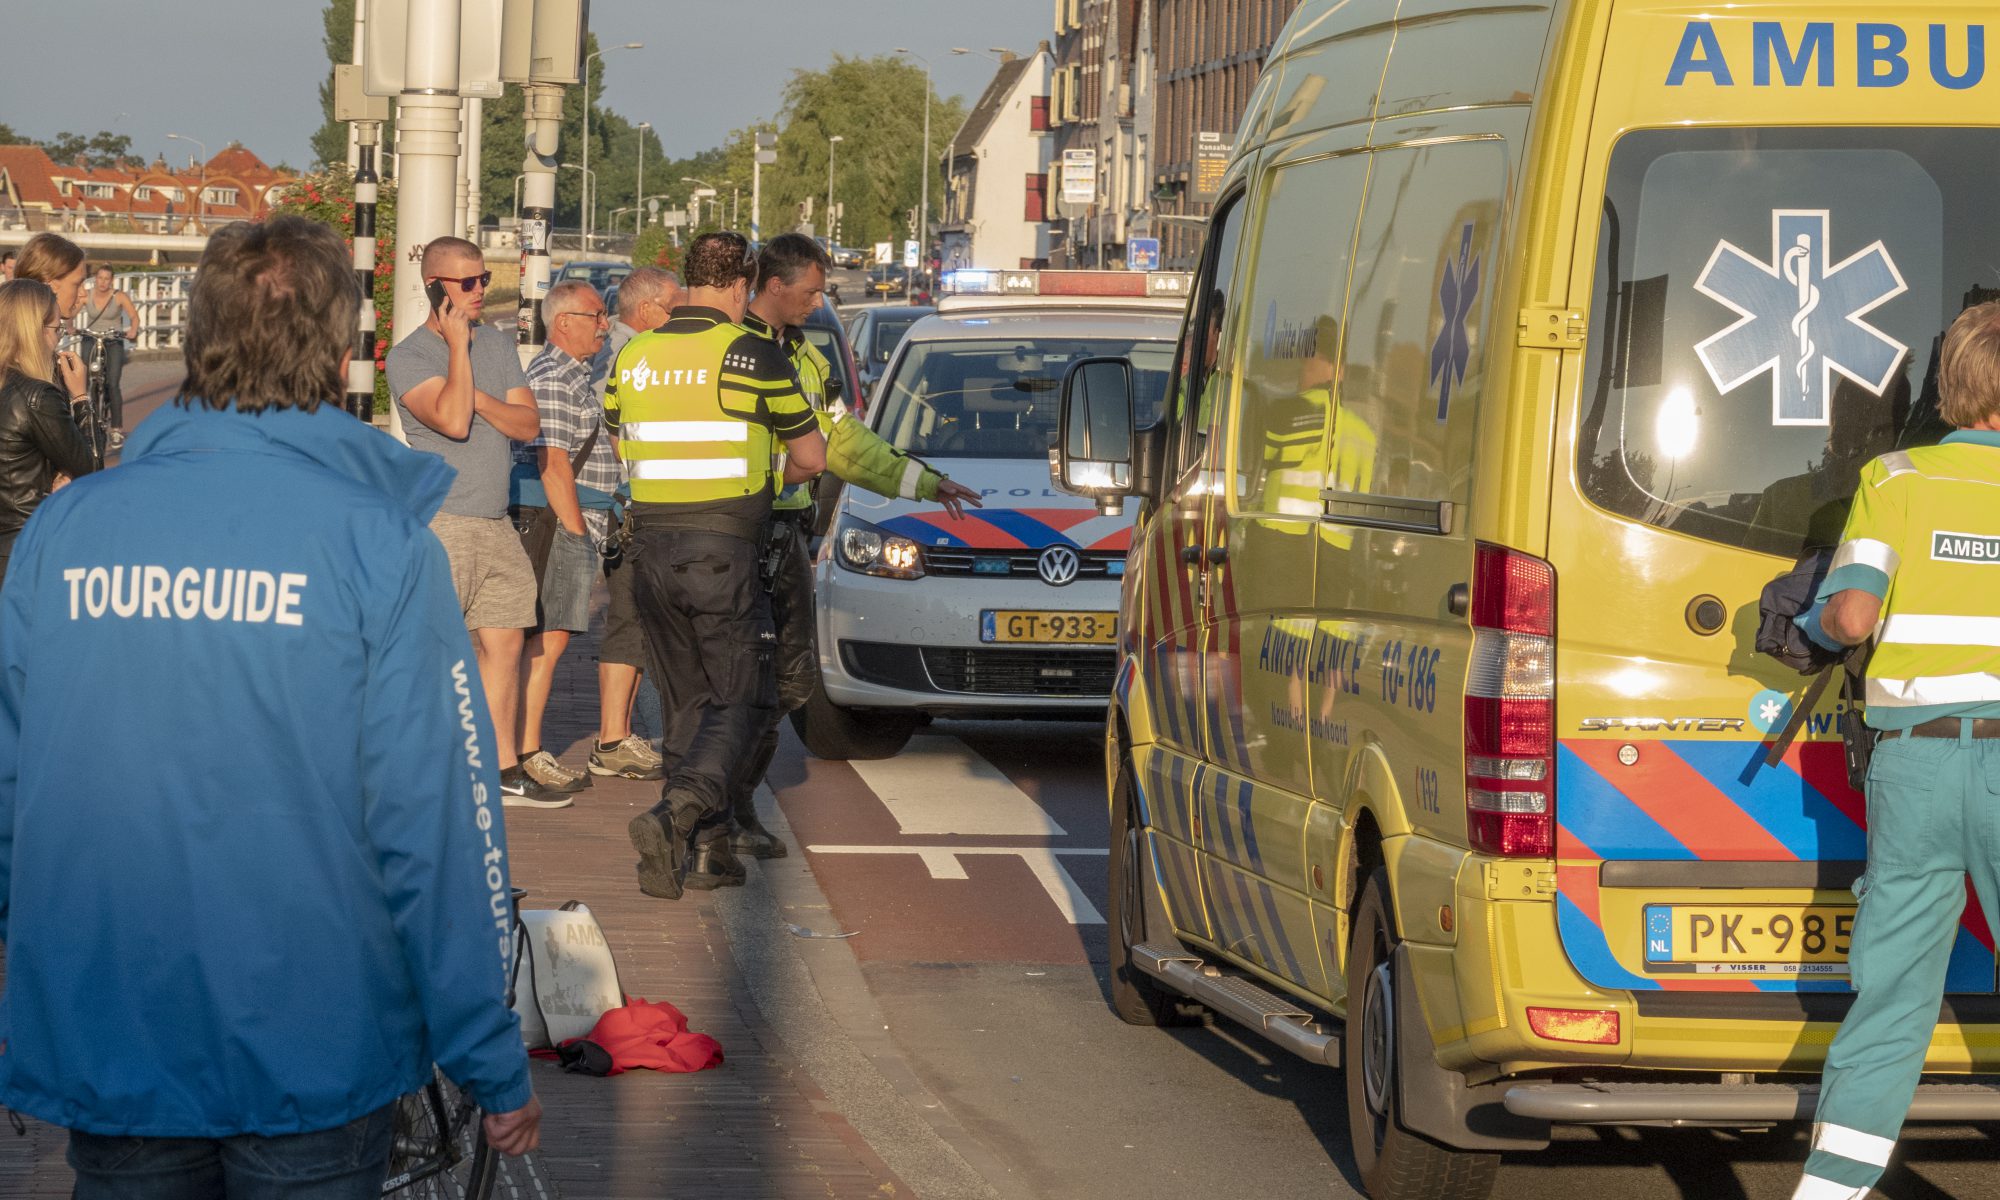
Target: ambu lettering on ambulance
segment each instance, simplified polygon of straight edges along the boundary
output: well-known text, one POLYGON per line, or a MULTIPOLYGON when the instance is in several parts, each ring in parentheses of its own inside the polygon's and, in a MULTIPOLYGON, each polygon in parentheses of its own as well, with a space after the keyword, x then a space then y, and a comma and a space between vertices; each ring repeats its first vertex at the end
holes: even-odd
POLYGON ((299 608, 308 579, 307 574, 231 568, 201 568, 137 564, 66 568, 61 575, 69 585, 70 620, 99 619, 108 615, 119 618, 197 620, 238 623, 272 623, 297 627, 304 623, 299 608))

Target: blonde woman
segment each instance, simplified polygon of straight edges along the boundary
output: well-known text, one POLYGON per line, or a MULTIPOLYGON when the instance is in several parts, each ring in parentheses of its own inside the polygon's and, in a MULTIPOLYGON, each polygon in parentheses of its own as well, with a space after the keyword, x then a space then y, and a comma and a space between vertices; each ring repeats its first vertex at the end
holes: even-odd
POLYGON ((74 353, 55 351, 64 322, 55 292, 45 283, 19 278, 0 284, 0 580, 3 576, 16 537, 38 505, 60 481, 88 473, 93 467, 91 448, 72 418, 71 401, 85 392, 85 366, 74 353))

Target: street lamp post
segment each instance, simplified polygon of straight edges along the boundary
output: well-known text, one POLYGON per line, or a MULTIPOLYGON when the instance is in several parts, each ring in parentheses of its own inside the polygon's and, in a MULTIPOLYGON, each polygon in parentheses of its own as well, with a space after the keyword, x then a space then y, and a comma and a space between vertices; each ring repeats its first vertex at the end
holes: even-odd
MULTIPOLYGON (((561 168, 579 170, 582 181, 580 185, 584 196, 593 196, 595 192, 594 172, 578 164, 562 163, 561 168)), ((583 250, 587 254, 590 248, 588 226, 580 226, 580 236, 583 250)))
MULTIPOLYGON (((719 196, 715 194, 717 190, 714 185, 704 180, 692 177, 682 176, 680 182, 692 184, 700 188, 705 188, 709 190, 711 203, 719 207, 719 196)), ((699 207, 697 203, 697 223, 699 223, 699 207)))
POLYGON ((929 154, 930 108, 932 65, 928 59, 903 47, 897 47, 895 52, 908 55, 923 63, 925 68, 925 89, 922 146, 920 153, 921 180, 919 218, 917 222, 919 269, 925 269, 929 249, 928 226, 928 183, 930 168, 929 154))
POLYGON ((834 214, 834 146, 844 140, 844 135, 830 135, 828 139, 829 143, 828 182, 825 221, 829 248, 833 245, 834 232, 833 228, 834 214))
MULTIPOLYGON (((589 185, 592 178, 589 171, 591 97, 590 92, 590 60, 599 59, 606 50, 599 50, 586 57, 583 66, 583 84, 584 94, 582 167, 586 182, 586 209, 582 224, 584 247, 588 251, 591 233, 594 227, 595 188, 589 185)), ((629 42, 609 49, 635 50, 644 48, 644 42, 629 42)))
POLYGON ((197 224, 205 228, 206 163, 208 159, 205 143, 199 139, 168 132, 165 136, 169 139, 189 141, 197 146, 201 154, 200 183, 197 195, 197 224))
MULTIPOLYGON (((635 202, 635 213, 643 208, 644 184, 644 162, 647 133, 653 129, 649 122, 639 122, 635 127, 639 140, 635 197, 640 197, 635 202)), ((635 238, 641 230, 644 215, 635 216, 635 238)))

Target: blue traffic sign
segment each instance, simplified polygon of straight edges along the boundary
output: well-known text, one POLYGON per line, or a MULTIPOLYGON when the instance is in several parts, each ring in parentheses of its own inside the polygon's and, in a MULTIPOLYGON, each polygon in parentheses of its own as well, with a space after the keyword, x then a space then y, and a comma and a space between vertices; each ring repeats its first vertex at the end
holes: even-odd
POLYGON ((1127 261, 1128 269, 1136 271, 1153 271, 1159 268, 1160 245, 1158 238, 1133 238, 1128 241, 1127 250, 1127 261))

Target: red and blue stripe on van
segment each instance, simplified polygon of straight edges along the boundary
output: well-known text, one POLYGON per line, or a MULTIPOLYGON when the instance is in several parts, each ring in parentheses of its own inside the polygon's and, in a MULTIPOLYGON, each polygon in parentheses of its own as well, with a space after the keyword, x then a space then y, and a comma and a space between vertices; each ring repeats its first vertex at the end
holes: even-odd
MULTIPOLYGON (((1619 760, 1620 741, 1578 739, 1560 743, 1558 763, 1558 923, 1570 961, 1588 981, 1602 987, 1638 990, 1848 991, 1845 978, 1764 979, 1663 977, 1628 968, 1613 951, 1600 913, 1599 868, 1605 860, 1698 861, 1863 861, 1867 855, 1864 799, 1848 785, 1843 745, 1837 742, 1795 742, 1777 768, 1760 764, 1766 747, 1737 741, 1669 740, 1643 742, 1638 759, 1628 765, 1619 760)), ((1968 907, 1947 969, 1947 991, 1963 994, 1995 991, 1994 940, 1968 892, 1968 907)), ((1616 931, 1620 945, 1638 947, 1643 930, 1616 931)))

